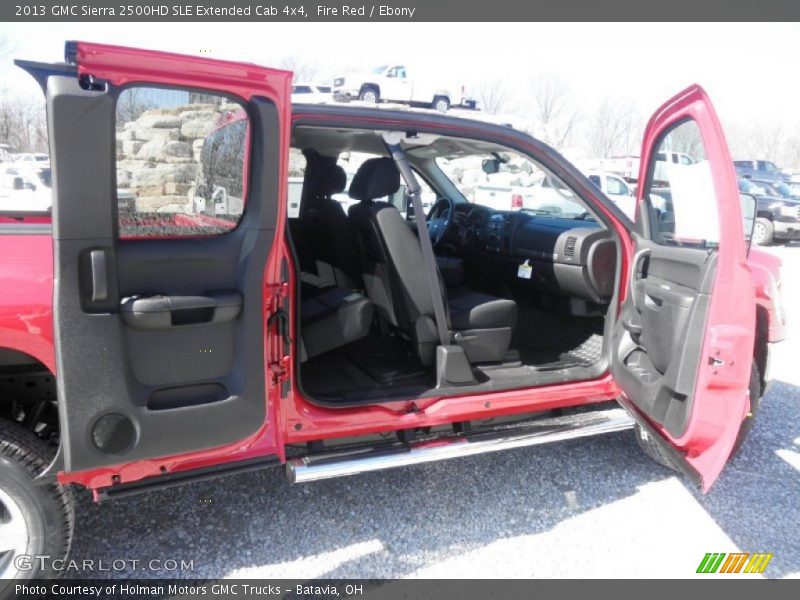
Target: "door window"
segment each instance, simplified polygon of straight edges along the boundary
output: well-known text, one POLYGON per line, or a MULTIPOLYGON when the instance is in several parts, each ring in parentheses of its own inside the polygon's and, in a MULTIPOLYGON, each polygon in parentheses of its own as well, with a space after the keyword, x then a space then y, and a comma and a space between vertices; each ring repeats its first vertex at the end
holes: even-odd
POLYGON ((116 119, 116 164, 118 215, 120 236, 124 238, 189 236, 221 234, 235 228, 242 215, 245 199, 245 159, 248 123, 243 107, 226 96, 185 90, 148 87, 131 87, 122 91, 117 102, 116 119))
POLYGON ((629 195, 629 190, 626 184, 622 181, 616 178, 612 177, 607 177, 608 194, 614 195, 629 195))
POLYGON ((719 224, 717 204, 710 166, 699 128, 694 120, 687 120, 674 127, 662 138, 657 151, 659 157, 670 152, 681 152, 690 158, 692 164, 676 163, 669 161, 653 161, 644 196, 644 201, 648 207, 651 237, 658 243, 664 245, 715 247, 719 241, 719 224))

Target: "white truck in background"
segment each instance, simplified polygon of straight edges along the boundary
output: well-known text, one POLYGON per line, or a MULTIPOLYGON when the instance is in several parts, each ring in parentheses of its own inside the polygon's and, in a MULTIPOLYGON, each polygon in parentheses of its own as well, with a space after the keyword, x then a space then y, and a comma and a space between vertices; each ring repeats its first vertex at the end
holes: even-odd
MULTIPOLYGON (((585 171, 602 171, 617 174, 629 182, 634 182, 639 178, 640 156, 629 155, 625 156, 577 161, 578 166, 585 171)), ((655 181, 667 179, 661 170, 666 163, 690 165, 696 162, 690 155, 680 152, 668 151, 657 154, 655 181)))
POLYGON ((333 96, 335 100, 341 101, 360 100, 367 103, 389 102, 430 107, 442 113, 446 112, 452 107, 476 109, 476 101, 468 97, 464 86, 438 80, 430 80, 421 76, 405 65, 398 64, 380 66, 368 71, 335 77, 333 83, 333 96))

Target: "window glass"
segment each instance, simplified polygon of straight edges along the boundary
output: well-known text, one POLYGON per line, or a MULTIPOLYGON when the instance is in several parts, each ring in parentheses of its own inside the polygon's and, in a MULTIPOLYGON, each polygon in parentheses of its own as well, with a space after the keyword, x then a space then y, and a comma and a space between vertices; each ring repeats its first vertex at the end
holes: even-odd
POLYGON ((289 159, 288 200, 288 219, 295 219, 299 217, 306 164, 306 160, 302 153, 302 151, 296 148, 290 148, 289 159))
POLYGON ((602 189, 602 182, 600 176, 596 175, 590 175, 589 178, 592 183, 599 188, 602 189))
POLYGON ((690 164, 657 161, 651 165, 652 173, 648 182, 649 187, 644 197, 649 209, 651 235, 654 241, 663 245, 697 246, 713 248, 719 243, 719 223, 717 203, 710 167, 699 128, 694 120, 687 120, 674 128, 662 139, 656 156, 669 152, 682 152, 692 160, 690 164))
POLYGON ((310 87, 308 86, 293 86, 292 93, 299 94, 311 93, 312 91, 310 87))
POLYGON ((584 220, 591 217, 583 203, 573 191, 557 177, 525 157, 514 152, 501 152, 490 154, 461 155, 437 157, 436 164, 469 202, 485 206, 494 210, 521 211, 547 217, 584 220))
POLYGON ((116 144, 117 162, 117 192, 120 237, 164 237, 224 234, 236 226, 243 212, 245 191, 244 177, 248 121, 241 105, 224 96, 185 90, 141 87, 133 87, 122 90, 117 103, 116 144))
POLYGON ((608 177, 607 180, 608 190, 608 194, 617 195, 628 195, 629 191, 627 185, 620 180, 614 177, 608 177))

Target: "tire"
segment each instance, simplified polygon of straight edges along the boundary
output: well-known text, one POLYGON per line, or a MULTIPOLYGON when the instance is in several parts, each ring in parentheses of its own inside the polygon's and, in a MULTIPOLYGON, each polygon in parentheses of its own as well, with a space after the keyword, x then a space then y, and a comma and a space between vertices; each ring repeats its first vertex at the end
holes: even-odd
POLYGON ((377 104, 379 100, 379 93, 377 89, 373 86, 364 86, 361 90, 359 94, 359 100, 369 104, 377 104))
POLYGON ((9 534, 0 536, 0 589, 0 600, 13 597, 15 582, 35 578, 52 578, 60 573, 52 569, 52 560, 65 558, 69 551, 72 539, 74 520, 74 502, 70 489, 57 484, 34 485, 34 478, 49 465, 54 453, 48 445, 31 432, 9 421, 0 420, 0 529, 4 525, 11 528, 9 534), (50 559, 44 566, 36 560, 30 560, 30 567, 14 560, 18 554, 31 555, 49 555, 50 559))
POLYGON ((436 96, 431 104, 432 108, 439 112, 443 114, 449 110, 450 106, 450 102, 448 98, 443 96, 436 96))
POLYGON ((652 459, 663 466, 674 471, 679 471, 669 455, 656 443, 654 439, 637 424, 635 427, 635 433, 637 441, 641 449, 652 459))
POLYGON ((752 238, 753 243, 759 246, 766 246, 771 245, 774 241, 774 226, 770 220, 763 218, 757 218, 753 227, 752 238))
MULTIPOLYGON (((741 425, 730 457, 736 456, 740 451, 746 439, 754 424, 760 403, 762 391, 761 378, 758 368, 754 360, 752 365, 749 386, 750 401, 751 405, 750 410, 741 425)), ((643 435, 643 431, 637 424, 635 430, 637 441, 642 450, 651 458, 660 464, 674 471, 680 471, 675 465, 669 455, 648 435, 643 435)))
POLYGON ((752 366, 749 387, 750 405, 750 409, 742 423, 735 443, 731 455, 732 457, 738 455, 750 432, 754 426, 762 395, 761 376, 754 359, 752 366))

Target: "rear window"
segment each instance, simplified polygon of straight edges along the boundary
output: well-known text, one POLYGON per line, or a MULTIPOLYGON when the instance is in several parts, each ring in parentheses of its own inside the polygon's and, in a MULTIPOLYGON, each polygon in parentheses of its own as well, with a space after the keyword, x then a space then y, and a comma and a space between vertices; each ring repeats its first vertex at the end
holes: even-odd
POLYGON ((248 122, 242 105, 225 96, 188 90, 147 87, 132 87, 124 90, 118 98, 116 132, 117 196, 120 237, 126 238, 218 235, 234 229, 242 216, 245 200, 245 158, 247 150, 248 122))

